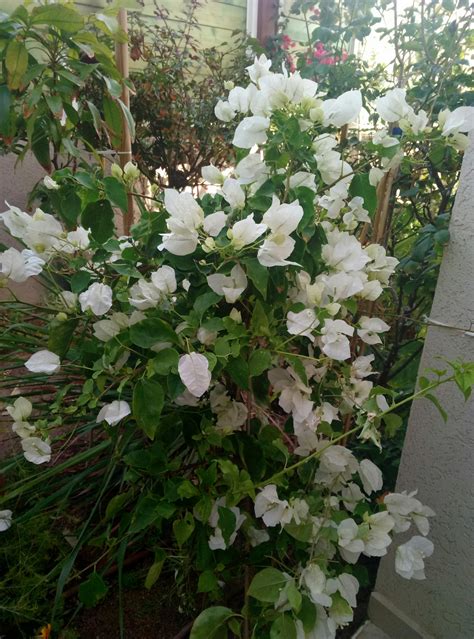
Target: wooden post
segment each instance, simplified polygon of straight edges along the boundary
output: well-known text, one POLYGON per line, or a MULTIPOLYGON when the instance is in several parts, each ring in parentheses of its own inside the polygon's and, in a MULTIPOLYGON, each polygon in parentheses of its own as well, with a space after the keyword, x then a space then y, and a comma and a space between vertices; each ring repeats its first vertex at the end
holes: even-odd
MULTIPOLYGON (((132 160, 131 135, 126 119, 122 115, 122 138, 119 150, 119 161, 122 169, 126 163, 132 160)), ((129 61, 128 42, 117 42, 115 54, 117 67, 121 74, 124 80, 129 78, 129 61)), ((128 193, 128 210, 123 219, 123 231, 125 235, 129 235, 131 226, 134 220, 134 205, 132 193, 128 193)), ((126 34, 128 34, 128 30, 127 11, 123 8, 119 10, 118 21, 120 29, 126 34)), ((128 109, 130 105, 130 93, 129 89, 123 81, 121 99, 128 109)))
POLYGON ((278 0, 258 0, 258 15, 257 34, 257 38, 262 45, 265 45, 267 39, 277 34, 277 28, 279 9, 279 4, 278 0))

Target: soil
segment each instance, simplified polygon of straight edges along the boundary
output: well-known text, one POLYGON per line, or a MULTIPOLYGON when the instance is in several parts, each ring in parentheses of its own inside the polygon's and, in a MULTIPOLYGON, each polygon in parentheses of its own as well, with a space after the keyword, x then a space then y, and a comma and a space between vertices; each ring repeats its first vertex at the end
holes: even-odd
MULTIPOLYGON (((188 623, 189 617, 179 612, 176 607, 172 605, 167 595, 162 594, 168 590, 164 582, 149 591, 143 588, 129 589, 124 592, 124 603, 125 639, 174 639, 178 634, 188 623)), ((118 606, 118 591, 113 591, 101 604, 88 611, 84 611, 72 626, 77 634, 72 635, 71 639, 119 639, 118 606)), ((337 632, 337 639, 350 639, 358 628, 363 624, 366 619, 370 589, 364 589, 359 593, 358 604, 353 622, 345 628, 337 632)), ((187 632, 181 639, 188 639, 187 632)))

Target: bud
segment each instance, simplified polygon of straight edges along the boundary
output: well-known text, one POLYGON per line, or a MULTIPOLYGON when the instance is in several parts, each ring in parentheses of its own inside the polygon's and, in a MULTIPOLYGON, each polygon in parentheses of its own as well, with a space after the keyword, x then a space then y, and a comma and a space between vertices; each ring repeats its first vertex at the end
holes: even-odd
POLYGON ((123 172, 121 167, 120 166, 120 165, 114 163, 111 168, 111 175, 117 179, 122 181, 123 176, 123 172))
POLYGON ((67 320, 68 318, 65 312, 58 312, 56 315, 56 320, 60 322, 63 322, 67 320))
POLYGON ((229 315, 230 318, 237 323, 240 324, 242 323, 242 316, 240 311, 234 307, 231 311, 229 315))
POLYGON ((124 178, 127 182, 134 183, 140 176, 140 172, 137 166, 134 162, 130 161, 125 164, 123 171, 124 178))
POLYGON ((229 91, 233 89, 235 85, 233 81, 229 80, 224 82, 224 88, 229 91))

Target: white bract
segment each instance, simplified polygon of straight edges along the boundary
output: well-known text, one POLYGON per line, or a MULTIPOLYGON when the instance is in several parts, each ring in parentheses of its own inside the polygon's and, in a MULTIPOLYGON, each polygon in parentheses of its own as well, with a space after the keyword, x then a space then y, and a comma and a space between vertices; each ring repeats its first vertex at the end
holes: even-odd
POLYGON ((12 518, 13 514, 11 510, 5 509, 7 510, 0 510, 0 532, 4 532, 10 528, 12 523, 12 518))
POLYGON ((178 370, 181 380, 191 394, 196 397, 200 397, 208 390, 211 379, 211 373, 209 369, 209 363, 206 357, 201 354, 193 352, 180 357, 178 366, 178 370))
POLYGON ((3 279, 9 279, 17 283, 25 282, 29 277, 41 274, 45 261, 29 249, 25 249, 20 252, 16 249, 12 247, 0 254, 0 284, 3 279))
POLYGON ((396 551, 395 562, 395 570, 401 576, 406 579, 410 579, 421 580, 425 579, 424 564, 424 559, 431 556, 434 550, 434 546, 432 542, 424 537, 418 536, 414 536, 407 542, 399 546, 396 551))
POLYGON ((101 316, 108 312, 112 305, 112 290, 108 285, 95 282, 85 291, 80 294, 78 299, 83 312, 90 310, 95 316, 101 316))
POLYGON ((228 303, 235 303, 246 288, 248 281, 244 271, 239 264, 233 267, 229 275, 227 276, 218 273, 207 276, 207 283, 212 290, 219 295, 223 295, 228 303))
POLYGON ((103 406, 97 416, 96 422, 99 423, 105 420, 110 426, 114 426, 126 417, 131 414, 131 409, 128 403, 124 401, 115 400, 110 403, 103 406))
POLYGON ((51 459, 51 448, 49 442, 45 441, 38 437, 29 437, 22 439, 21 444, 23 449, 23 453, 26 460, 36 465, 40 465, 44 463, 48 463, 51 459))
POLYGON ((59 356, 48 350, 40 350, 32 355, 25 363, 25 367, 30 371, 34 373, 41 373, 52 374, 59 371, 61 364, 59 356))

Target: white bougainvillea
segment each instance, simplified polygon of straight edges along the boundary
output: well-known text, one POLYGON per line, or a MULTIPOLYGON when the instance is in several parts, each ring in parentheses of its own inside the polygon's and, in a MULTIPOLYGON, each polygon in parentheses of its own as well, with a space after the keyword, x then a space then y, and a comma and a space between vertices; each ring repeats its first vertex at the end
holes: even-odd
MULTIPOLYGON (((396 550, 395 570, 404 578, 421 579, 433 546, 427 537, 433 512, 411 493, 384 493, 383 471, 370 458, 371 446, 380 445, 382 430, 399 406, 395 392, 377 387, 374 352, 391 328, 383 317, 383 294, 398 263, 383 247, 364 240, 375 212, 376 184, 403 159, 403 140, 380 128, 370 143, 372 162, 359 164, 357 150, 342 143, 339 129, 359 117, 363 96, 356 90, 324 101, 315 82, 286 71, 271 72, 271 62, 263 55, 248 67, 249 85, 234 88, 216 104, 215 115, 224 122, 234 122, 235 168, 204 167, 203 179, 219 187, 197 199, 186 190, 165 189, 134 226, 130 237, 113 238, 113 219, 109 230, 82 211, 83 225, 66 224, 39 209, 32 216, 12 206, 0 216, 6 228, 24 247, 0 252, 0 281, 5 285, 38 276, 46 281, 47 335, 40 331, 22 361, 32 379, 46 385, 58 380, 54 425, 40 415, 41 403, 23 396, 8 399, 8 413, 26 459, 34 465, 55 461, 55 425, 66 425, 70 416, 114 440, 114 455, 121 456, 121 495, 126 495, 126 512, 120 530, 128 536, 154 525, 167 548, 177 543, 176 561, 184 555, 200 574, 199 587, 218 602, 224 583, 242 579, 242 566, 251 561, 254 576, 246 594, 255 600, 243 609, 264 637, 271 622, 291 624, 291 635, 301 639, 333 639, 338 628, 351 622, 359 588, 355 566, 361 557, 384 557, 396 533, 412 530, 416 535, 396 550)), ((425 112, 414 113, 403 90, 395 89, 376 101, 375 109, 387 125, 397 121, 405 136, 428 136, 460 148, 471 125, 472 110, 458 109, 429 124, 425 112)), ((45 192, 55 195, 77 183, 72 173, 58 172, 44 182, 45 192)), ((11 510, 0 511, 0 531, 13 526, 11 510)), ((115 168, 115 175, 131 184, 137 177, 134 164, 127 179, 115 168)), ((427 390, 446 379, 441 375, 427 390)), ((97 193, 108 195, 101 182, 97 193)))

